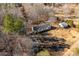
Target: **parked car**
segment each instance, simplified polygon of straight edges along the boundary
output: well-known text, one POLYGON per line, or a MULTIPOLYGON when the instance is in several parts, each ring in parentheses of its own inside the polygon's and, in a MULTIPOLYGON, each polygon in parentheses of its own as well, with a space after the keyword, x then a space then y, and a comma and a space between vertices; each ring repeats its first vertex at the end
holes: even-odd
POLYGON ((65 22, 61 22, 60 24, 59 22, 59 26, 62 28, 67 28, 68 26, 69 25, 65 22))

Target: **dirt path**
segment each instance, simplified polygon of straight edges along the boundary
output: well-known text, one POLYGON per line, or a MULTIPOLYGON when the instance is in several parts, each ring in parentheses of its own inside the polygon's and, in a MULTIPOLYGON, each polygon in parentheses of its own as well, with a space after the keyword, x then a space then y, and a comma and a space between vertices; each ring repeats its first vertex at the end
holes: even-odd
POLYGON ((69 56, 74 55, 74 54, 73 50, 72 52, 73 48, 78 47, 79 43, 79 33, 75 31, 71 31, 71 35, 72 33, 75 37, 76 35, 75 42, 74 41, 73 45, 71 45, 71 48, 63 55, 65 56, 69 56))

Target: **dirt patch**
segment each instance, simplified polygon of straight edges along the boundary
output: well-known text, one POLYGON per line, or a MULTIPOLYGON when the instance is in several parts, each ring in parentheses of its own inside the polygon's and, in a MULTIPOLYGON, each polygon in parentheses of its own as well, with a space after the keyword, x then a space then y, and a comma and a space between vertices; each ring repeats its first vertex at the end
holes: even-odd
POLYGON ((72 44, 73 44, 74 41, 72 40, 75 40, 76 36, 72 34, 72 30, 75 30, 71 28, 69 29, 64 29, 60 28, 58 29, 52 30, 48 32, 48 33, 52 34, 49 36, 53 36, 66 39, 67 41, 67 43, 72 44))
MULTIPOLYGON (((75 28, 63 29, 63 28, 59 28, 59 29, 51 30, 51 31, 47 32, 52 35, 50 35, 52 38, 54 35, 55 37, 64 38, 66 40, 66 43, 70 44, 71 47, 70 47, 70 49, 66 50, 62 53, 62 55, 65 55, 66 54, 66 55, 69 55, 69 53, 72 53, 70 50, 72 50, 71 48, 72 48, 72 46, 78 41, 78 38, 79 38, 79 33, 77 32, 75 28), (70 52, 69 51, 70 51, 70 52), (69 52, 69 53, 68 52, 69 52)), ((57 54, 61 55, 60 53, 57 54)), ((76 45, 75 45, 76 46, 76 45)))

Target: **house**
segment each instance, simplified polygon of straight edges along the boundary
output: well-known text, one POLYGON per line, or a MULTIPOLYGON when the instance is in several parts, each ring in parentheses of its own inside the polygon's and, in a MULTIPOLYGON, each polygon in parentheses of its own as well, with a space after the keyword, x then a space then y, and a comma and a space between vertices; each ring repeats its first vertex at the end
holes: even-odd
POLYGON ((59 22, 59 26, 63 28, 67 28, 68 26, 69 25, 65 22, 61 22, 60 24, 59 22))
POLYGON ((47 24, 43 24, 36 26, 32 27, 32 32, 36 33, 43 32, 49 30, 53 29, 51 28, 53 27, 47 24))

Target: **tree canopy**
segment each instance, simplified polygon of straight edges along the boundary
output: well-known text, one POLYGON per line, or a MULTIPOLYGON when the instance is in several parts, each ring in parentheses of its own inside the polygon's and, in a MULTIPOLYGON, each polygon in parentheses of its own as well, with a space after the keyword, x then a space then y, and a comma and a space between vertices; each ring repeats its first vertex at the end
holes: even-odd
POLYGON ((4 18, 3 24, 4 30, 3 28, 4 32, 17 32, 23 27, 23 23, 21 19, 17 17, 15 17, 12 15, 5 15, 4 18))

